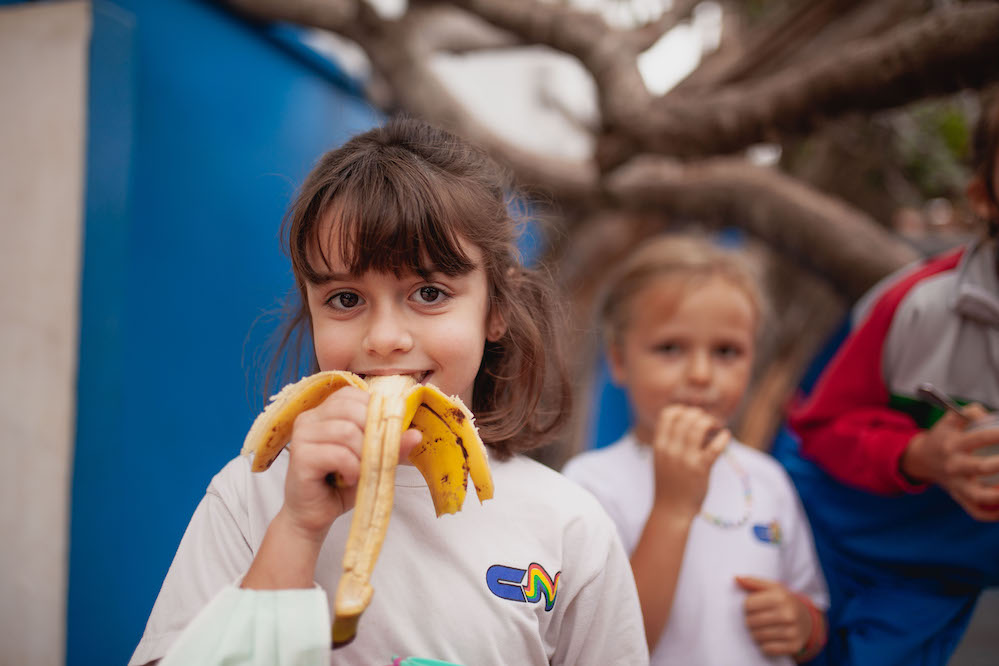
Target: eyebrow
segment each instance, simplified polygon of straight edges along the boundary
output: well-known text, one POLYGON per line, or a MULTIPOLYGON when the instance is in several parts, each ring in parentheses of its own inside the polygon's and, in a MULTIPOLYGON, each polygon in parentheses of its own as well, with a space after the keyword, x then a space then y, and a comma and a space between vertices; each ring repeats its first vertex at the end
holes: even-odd
POLYGON ((340 273, 325 273, 315 272, 315 280, 310 282, 317 285, 322 285, 336 281, 347 281, 351 279, 350 274, 340 273))
MULTIPOLYGON (((358 276, 351 273, 323 272, 315 272, 316 280, 311 282, 316 285, 322 285, 337 281, 344 282, 357 278, 358 276)), ((428 279, 436 273, 443 273, 435 267, 423 267, 414 272, 423 279, 428 279)))

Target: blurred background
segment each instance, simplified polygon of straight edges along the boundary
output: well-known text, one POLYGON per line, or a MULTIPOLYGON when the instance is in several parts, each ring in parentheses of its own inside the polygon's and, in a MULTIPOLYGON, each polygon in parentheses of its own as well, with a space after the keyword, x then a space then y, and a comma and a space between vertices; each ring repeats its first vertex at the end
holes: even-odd
MULTIPOLYGON (((697 227, 747 247, 766 274, 775 313, 772 332, 736 429, 742 441, 767 450, 795 389, 822 365, 854 301, 881 277, 917 258, 965 241, 978 231, 963 197, 980 91, 999 80, 999 3, 931 0, 756 0, 705 2, 674 0, 481 0, 427 1, 301 0, 69 0, 61 2, 0 2, 0 428, 0 533, 0 664, 125 664, 134 648, 188 519, 213 474, 235 455, 267 392, 261 373, 278 312, 292 283, 290 267, 278 248, 278 226, 297 185, 322 153, 394 112, 405 111, 449 127, 484 146, 513 172, 531 215, 523 250, 527 260, 546 264, 560 282, 571 316, 578 407, 566 435, 535 455, 556 469, 575 451, 612 442, 629 426, 622 396, 609 384, 591 325, 593 296, 605 269, 652 234, 697 227)), ((999 602, 987 593, 952 665, 993 664, 999 651, 999 602)))

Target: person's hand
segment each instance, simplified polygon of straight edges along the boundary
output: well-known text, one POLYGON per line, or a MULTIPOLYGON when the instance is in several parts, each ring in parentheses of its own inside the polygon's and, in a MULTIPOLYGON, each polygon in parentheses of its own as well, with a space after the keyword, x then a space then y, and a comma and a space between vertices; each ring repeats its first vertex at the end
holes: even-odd
MULTIPOLYGON (((355 387, 347 386, 333 393, 317 407, 302 413, 295 420, 289 446, 290 459, 285 484, 285 499, 281 511, 285 520, 305 537, 321 542, 335 519, 354 506, 369 394, 355 387)), ((402 460, 423 438, 419 431, 411 429, 403 434, 400 456, 402 460)))
POLYGON ((654 445, 655 489, 655 503, 683 515, 693 517, 699 512, 707 492, 710 470, 715 461, 731 440, 730 432, 714 417, 699 408, 680 405, 672 405, 663 409, 657 422, 654 445))
POLYGON ((747 592, 743 605, 746 624, 754 641, 765 655, 770 656, 794 655, 804 648, 812 631, 812 620, 810 612, 804 602, 782 584, 778 582, 751 577, 735 576, 735 582, 747 592))
MULTIPOLYGON (((307 588, 313 585, 315 569, 322 544, 334 520, 354 506, 369 394, 349 385, 333 393, 315 408, 301 413, 295 420, 288 448, 290 456, 285 482, 284 504, 271 522, 240 587, 251 589, 286 589, 307 588)), ((403 433, 399 458, 406 456, 423 438, 419 431, 411 429, 403 433)))
POLYGON ((973 429, 974 422, 988 417, 989 413, 979 404, 971 404, 962 411, 973 423, 968 423, 958 415, 948 412, 931 428, 922 432, 912 439, 900 462, 902 472, 914 480, 935 483, 942 488, 973 518, 983 521, 999 521, 999 487, 986 485, 981 478, 999 472, 999 456, 983 457, 975 454, 975 448, 999 443, 999 428, 973 429))

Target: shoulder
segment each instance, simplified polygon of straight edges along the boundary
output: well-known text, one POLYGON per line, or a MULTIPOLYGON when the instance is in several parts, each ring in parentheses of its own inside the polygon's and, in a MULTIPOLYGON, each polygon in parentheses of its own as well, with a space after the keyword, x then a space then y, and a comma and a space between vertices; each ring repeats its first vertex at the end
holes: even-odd
POLYGON ((961 247, 905 267, 890 275, 869 291, 854 308, 854 321, 858 323, 877 313, 894 313, 904 301, 910 305, 917 294, 927 294, 926 289, 940 284, 941 280, 946 281, 953 279, 957 269, 970 247, 961 247))
POLYGON ((746 469, 750 476, 761 480, 776 488, 786 489, 790 490, 793 486, 789 476, 782 465, 772 456, 768 453, 754 448, 733 440, 730 444, 731 453, 746 469))
POLYGON ((251 481, 250 460, 245 456, 241 455, 232 459, 218 472, 212 478, 206 491, 209 496, 213 495, 227 498, 245 494, 246 488, 251 481))
POLYGON ((230 460, 212 479, 206 491, 206 496, 217 498, 231 510, 243 513, 259 511, 265 514, 273 514, 283 501, 284 491, 284 484, 288 463, 288 452, 283 450, 267 471, 254 473, 251 469, 251 462, 249 456, 241 455, 230 460))
POLYGON ((240 455, 232 459, 213 477, 208 486, 209 492, 240 492, 245 491, 246 486, 256 480, 276 476, 275 472, 287 466, 287 454, 284 450, 266 472, 256 474, 251 471, 251 459, 245 455, 240 455))
POLYGON ((601 504, 589 490, 549 467, 522 455, 518 455, 506 461, 493 463, 494 482, 498 493, 501 487, 506 501, 518 511, 529 511, 544 515, 545 521, 552 526, 586 525, 589 530, 613 531, 614 527, 601 504))
POLYGON ((493 463, 494 473, 506 483, 523 489, 526 494, 532 495, 536 492, 545 494, 551 493, 551 500, 569 504, 579 501, 589 501, 590 495, 563 474, 541 463, 522 455, 517 455, 504 462, 493 463))
POLYGON ((610 446, 583 452, 570 459, 562 469, 562 474, 568 478, 587 487, 618 483, 621 478, 626 478, 634 473, 634 468, 646 468, 649 463, 649 457, 642 455, 642 450, 631 435, 627 435, 610 446))
POLYGON ((615 521, 620 525, 627 521, 626 517, 645 505, 652 486, 653 473, 651 449, 639 444, 629 433, 610 446, 585 452, 571 459, 564 467, 562 471, 565 476, 594 495, 615 521))
POLYGON ((939 317, 949 317, 951 312, 949 298, 954 289, 959 276, 956 271, 951 270, 936 273, 925 277, 916 284, 912 285, 901 298, 896 315, 896 321, 900 321, 912 323, 928 315, 935 315, 939 317))

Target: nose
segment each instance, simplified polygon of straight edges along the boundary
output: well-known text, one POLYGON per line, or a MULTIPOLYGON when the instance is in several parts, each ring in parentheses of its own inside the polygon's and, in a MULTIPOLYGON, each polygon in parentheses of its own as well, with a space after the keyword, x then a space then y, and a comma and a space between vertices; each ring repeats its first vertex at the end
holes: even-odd
POLYGON ((690 383, 700 385, 705 385, 709 384, 711 380, 712 370, 710 355, 707 350, 695 350, 690 356, 687 368, 687 378, 690 383))
POLYGON ((413 337, 406 322, 404 315, 391 305, 386 306, 372 310, 368 327, 364 338, 362 342, 365 352, 379 356, 389 356, 395 353, 411 351, 413 344, 413 337))

